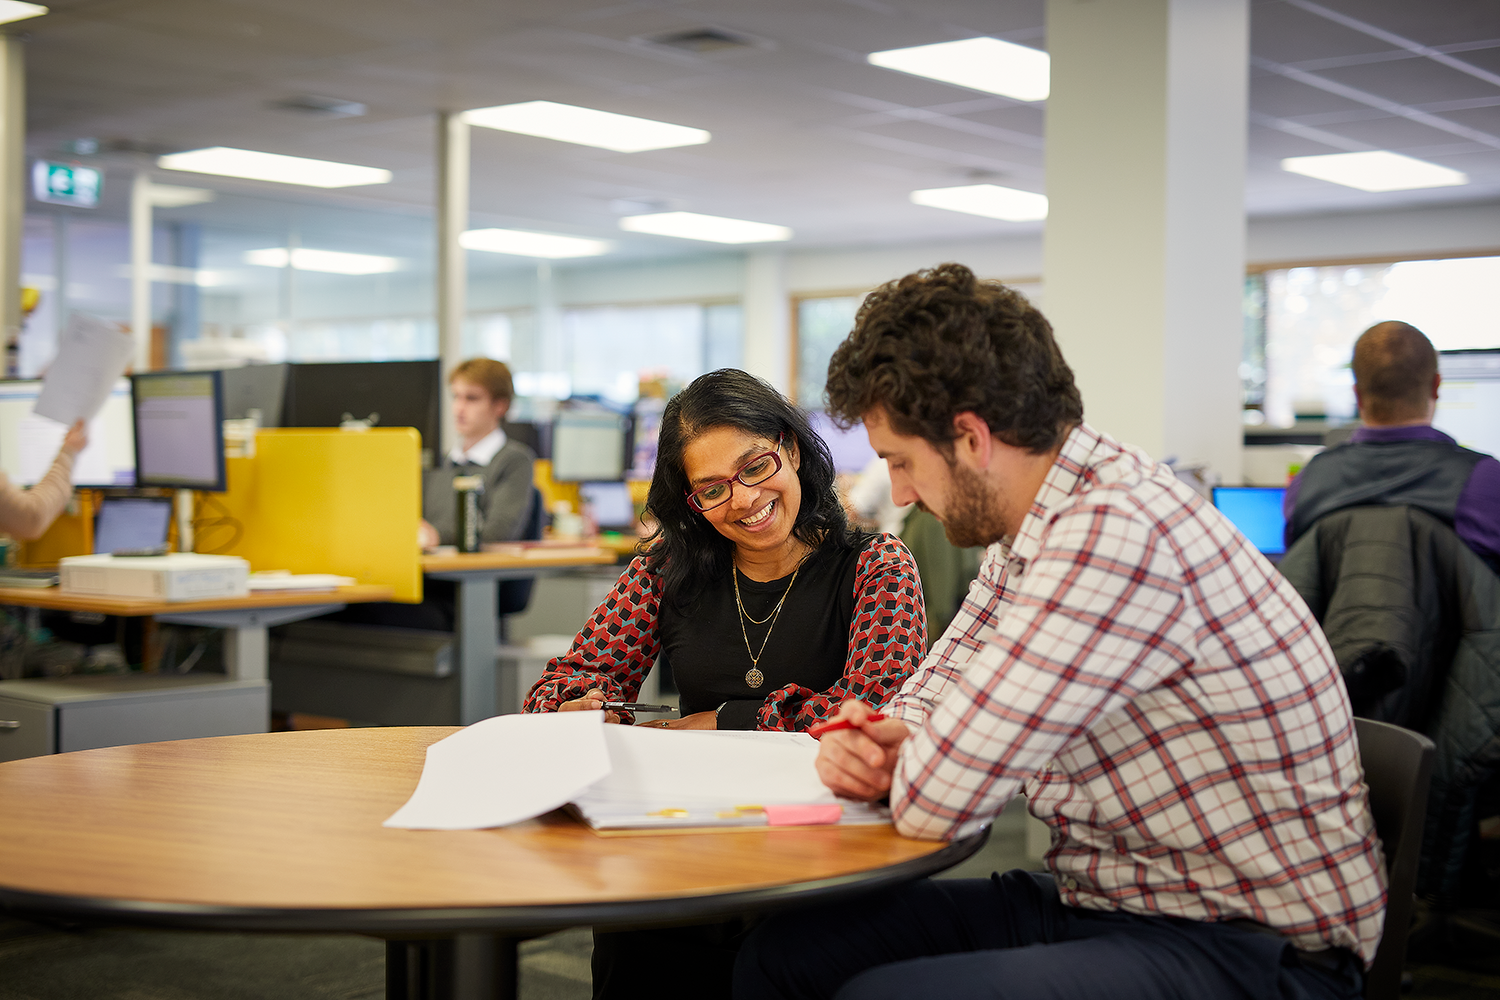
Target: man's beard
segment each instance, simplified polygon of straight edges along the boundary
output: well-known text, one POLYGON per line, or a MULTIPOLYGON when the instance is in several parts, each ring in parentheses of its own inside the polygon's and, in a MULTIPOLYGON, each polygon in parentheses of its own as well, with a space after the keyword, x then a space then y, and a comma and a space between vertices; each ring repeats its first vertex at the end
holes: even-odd
POLYGON ((950 464, 951 485, 944 515, 941 519, 948 542, 959 548, 986 546, 1001 539, 1005 535, 1003 500, 991 490, 979 474, 956 461, 950 464))

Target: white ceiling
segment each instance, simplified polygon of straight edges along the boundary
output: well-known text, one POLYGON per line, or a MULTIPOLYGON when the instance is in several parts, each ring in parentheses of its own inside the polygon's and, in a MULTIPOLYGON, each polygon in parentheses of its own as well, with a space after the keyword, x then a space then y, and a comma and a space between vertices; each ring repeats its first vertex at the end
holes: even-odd
MULTIPOLYGON (((362 207, 396 210, 424 229, 434 192, 434 111, 549 99, 705 128, 714 134, 708 145, 627 155, 483 129, 473 132, 473 222, 610 238, 627 253, 699 252, 710 245, 618 232, 623 200, 788 225, 797 231, 795 246, 833 246, 995 236, 1037 229, 912 205, 907 194, 915 188, 987 181, 1043 191, 1043 108, 866 65, 870 51, 984 34, 1045 48, 1043 0, 532 0, 51 0, 53 14, 9 27, 28 34, 29 152, 52 155, 84 136, 121 151, 100 156, 110 171, 105 212, 119 211, 128 171, 153 162, 149 152, 228 145, 390 168, 393 184, 329 193, 159 171, 160 181, 211 186, 231 195, 212 205, 172 210, 176 215, 235 225, 265 220, 268 195, 313 212, 362 207), (649 42, 665 34, 703 28, 734 32, 751 44, 696 54, 649 42), (272 106, 303 94, 364 103, 368 114, 338 120, 272 106)), ((1500 3, 1486 0, 1253 0, 1248 210, 1253 215, 1362 210, 1500 199, 1500 3), (1371 195, 1279 170, 1281 157, 1368 148, 1392 149, 1465 171, 1473 183, 1464 187, 1371 195)))

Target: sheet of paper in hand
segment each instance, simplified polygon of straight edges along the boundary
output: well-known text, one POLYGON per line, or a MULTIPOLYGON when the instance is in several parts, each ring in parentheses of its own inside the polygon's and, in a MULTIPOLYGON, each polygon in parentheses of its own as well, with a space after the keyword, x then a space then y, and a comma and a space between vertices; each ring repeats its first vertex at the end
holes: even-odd
POLYGON ((106 401, 115 382, 124 372, 134 353, 134 339, 114 324, 95 317, 74 312, 58 339, 57 352, 47 369, 34 413, 70 426, 76 420, 90 420, 97 414, 106 401))

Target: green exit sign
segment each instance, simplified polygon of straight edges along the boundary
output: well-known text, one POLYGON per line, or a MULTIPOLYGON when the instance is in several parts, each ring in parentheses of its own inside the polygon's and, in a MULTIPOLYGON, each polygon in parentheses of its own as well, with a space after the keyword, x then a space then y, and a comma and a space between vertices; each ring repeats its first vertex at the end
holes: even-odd
POLYGON ((37 160, 33 169, 33 195, 40 202, 88 208, 97 207, 102 186, 102 174, 100 170, 79 164, 37 160))

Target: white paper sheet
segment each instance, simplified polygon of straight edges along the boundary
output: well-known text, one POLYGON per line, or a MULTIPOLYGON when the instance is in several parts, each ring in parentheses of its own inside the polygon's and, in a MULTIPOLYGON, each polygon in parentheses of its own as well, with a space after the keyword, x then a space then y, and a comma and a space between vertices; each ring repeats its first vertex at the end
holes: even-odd
POLYGON ((91 420, 103 406, 115 381, 123 374, 134 353, 134 339, 115 325, 98 318, 75 312, 59 336, 56 355, 48 367, 34 412, 67 426, 80 419, 91 420))
POLYGON ((430 746, 418 785, 408 802, 382 824, 386 827, 413 829, 477 829, 500 826, 535 817, 560 806, 610 772, 611 765, 603 733, 604 725, 602 711, 498 716, 473 725, 430 746))

